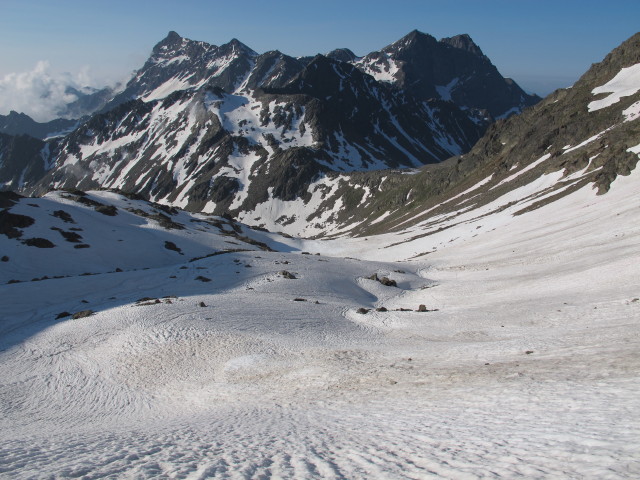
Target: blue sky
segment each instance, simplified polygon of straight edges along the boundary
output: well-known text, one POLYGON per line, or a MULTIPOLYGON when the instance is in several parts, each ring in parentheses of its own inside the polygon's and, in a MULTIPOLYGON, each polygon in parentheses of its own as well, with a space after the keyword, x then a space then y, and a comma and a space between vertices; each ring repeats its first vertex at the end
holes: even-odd
POLYGON ((152 47, 172 29, 185 37, 217 44, 224 43, 235 37, 259 52, 277 49, 294 56, 309 55, 347 46, 360 55, 379 49, 415 29, 440 37, 468 32, 503 75, 512 77, 527 90, 545 94, 558 87, 571 85, 592 63, 599 61, 613 48, 640 29, 640 0, 611 0, 607 2, 587 0, 453 0, 338 1, 306 2, 302 0, 242 1, 182 0, 178 1, 114 0, 103 2, 68 0, 0 0, 0 81, 11 73, 33 71, 39 60, 49 63, 39 68, 51 76, 69 72, 78 82, 89 81, 99 86, 122 78, 145 61, 152 47))

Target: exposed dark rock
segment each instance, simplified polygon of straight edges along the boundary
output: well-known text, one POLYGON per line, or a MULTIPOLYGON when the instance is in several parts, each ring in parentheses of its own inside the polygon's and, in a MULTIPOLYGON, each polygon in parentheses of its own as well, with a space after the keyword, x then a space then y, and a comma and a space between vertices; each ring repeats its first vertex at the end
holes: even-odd
POLYGON ((12 191, 0 191, 0 208, 9 208, 16 204, 20 199, 24 197, 12 191))
POLYGON ((68 317, 72 315, 71 313, 65 311, 60 313, 56 316, 56 320, 68 317))
POLYGON ((29 227, 35 223, 35 219, 28 216, 11 213, 6 209, 0 211, 0 234, 4 234, 9 238, 20 238, 23 233, 21 229, 29 227))
POLYGON ((360 314, 366 314, 371 310, 363 307, 361 307, 357 309, 357 313, 360 314))
POLYGON ((182 255, 183 254, 181 249, 174 243, 170 241, 165 241, 164 247, 169 250, 175 251, 176 252, 182 255))
POLYGON ((137 300, 136 299, 136 303, 146 302, 150 301, 154 301, 158 299, 157 298, 149 297, 143 297, 137 300))
POLYGON ((57 227, 51 227, 51 229, 57 231, 62 235, 65 240, 71 243, 80 243, 82 239, 82 236, 75 232, 69 231, 65 231, 57 227))
POLYGON ((204 276, 199 276, 195 279, 198 280, 202 282, 210 282, 211 280, 211 279, 204 276))
MULTIPOLYGON (((0 168, 0 184, 3 188, 21 191, 34 185, 45 176, 47 163, 51 160, 52 153, 45 142, 27 135, 10 136, 0 133, 0 168)), ((0 208, 8 208, 7 201, 13 200, 5 195, 0 197, 0 208)))
POLYGON ((76 223, 73 219, 69 213, 63 210, 55 210, 52 215, 55 217, 62 219, 65 223, 76 223))
POLYGON ((397 286, 397 282, 385 276, 383 277, 378 277, 377 273, 375 273, 369 277, 367 278, 371 280, 377 281, 383 285, 396 287, 397 286))
POLYGON ((397 282, 394 280, 390 279, 387 277, 383 277, 379 279, 379 281, 382 285, 395 287, 397 286, 397 282))
POLYGON ((95 312, 92 310, 85 310, 74 313, 72 316, 72 319, 79 319, 88 317, 94 315, 95 312))
POLYGON ((296 279, 297 277, 295 275, 288 271, 284 270, 281 271, 277 273, 279 274, 279 275, 287 279, 296 279))
POLYGON ((102 214, 109 216, 114 216, 118 214, 117 208, 115 206, 111 205, 100 205, 95 208, 96 211, 102 214))
POLYGON ((50 240, 43 238, 35 237, 37 238, 31 238, 22 240, 22 243, 28 246, 31 246, 39 248, 53 248, 56 246, 50 240))
POLYGON ((154 300, 142 303, 137 303, 136 306, 151 306, 156 305, 162 303, 160 299, 152 299, 154 300))

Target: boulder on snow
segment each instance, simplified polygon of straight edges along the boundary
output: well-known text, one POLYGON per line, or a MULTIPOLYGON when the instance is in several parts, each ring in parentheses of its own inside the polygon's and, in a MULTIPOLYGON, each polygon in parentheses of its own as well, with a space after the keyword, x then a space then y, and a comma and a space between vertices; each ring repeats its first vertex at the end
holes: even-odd
POLYGON ((297 277, 289 271, 283 270, 278 273, 278 274, 283 277, 289 279, 296 279, 297 277))
POLYGON ((383 285, 397 287, 397 284, 395 280, 390 279, 386 276, 379 278, 376 272, 374 274, 368 277, 368 279, 372 280, 377 281, 383 285))
POLYGON ((397 287, 397 282, 394 280, 390 279, 387 277, 383 277, 378 281, 383 285, 388 286, 397 287))
POLYGON ((31 238, 23 240, 22 243, 28 246, 31 246, 39 248, 53 248, 56 246, 52 242, 47 239, 37 237, 39 238, 31 238))

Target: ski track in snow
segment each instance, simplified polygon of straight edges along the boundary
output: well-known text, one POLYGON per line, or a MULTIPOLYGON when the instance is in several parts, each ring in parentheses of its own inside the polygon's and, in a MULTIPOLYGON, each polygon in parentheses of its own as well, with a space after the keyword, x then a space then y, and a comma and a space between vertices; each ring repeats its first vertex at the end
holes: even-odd
MULTIPOLYGON (((152 269, 23 283, 0 286, 4 318, 0 322, 0 474, 4 478, 241 478, 452 478, 635 478, 640 476, 640 356, 640 279, 636 270, 640 259, 638 171, 617 179, 604 197, 585 188, 538 210, 515 217, 512 213, 533 202, 558 175, 549 174, 478 211, 470 210, 398 233, 364 239, 284 242, 293 250, 306 250, 323 255, 255 251, 231 252, 185 264, 160 256, 152 269), (87 318, 54 320, 57 313, 92 308, 96 314, 87 318), (385 286, 367 277, 375 273, 395 279, 397 287, 385 286), (160 298, 159 303, 134 301, 143 296, 160 298), (433 312, 415 312, 421 303, 433 312), (285 279, 282 269, 298 278, 285 279), (517 205, 499 209, 516 198, 517 205)), ((205 248, 208 236, 180 230, 184 239, 194 235, 193 253, 205 248)), ((114 194, 102 193, 97 198, 115 200, 114 194)), ((265 234, 261 241, 285 241, 265 234)), ((80 223, 80 210, 71 214, 80 223)))

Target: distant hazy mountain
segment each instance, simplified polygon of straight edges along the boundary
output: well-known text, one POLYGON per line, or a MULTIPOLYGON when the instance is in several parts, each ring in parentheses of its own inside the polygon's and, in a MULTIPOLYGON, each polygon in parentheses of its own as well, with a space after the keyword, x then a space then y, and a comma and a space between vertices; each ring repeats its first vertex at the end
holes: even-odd
POLYGON ((29 135, 36 138, 41 139, 57 136, 62 136, 71 132, 78 124, 77 120, 58 119, 48 122, 37 122, 27 115, 23 113, 12 111, 7 115, 0 115, 0 133, 11 135, 29 135))

